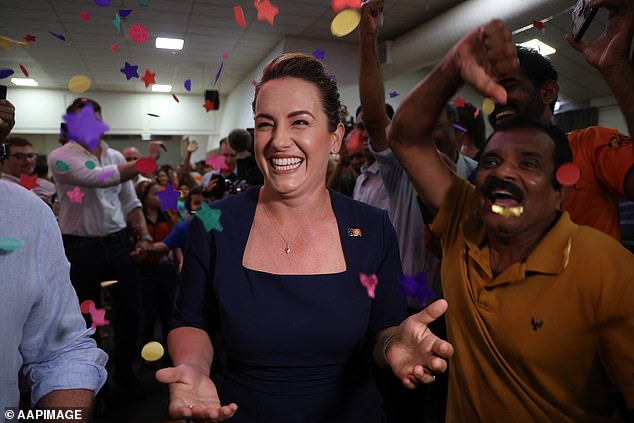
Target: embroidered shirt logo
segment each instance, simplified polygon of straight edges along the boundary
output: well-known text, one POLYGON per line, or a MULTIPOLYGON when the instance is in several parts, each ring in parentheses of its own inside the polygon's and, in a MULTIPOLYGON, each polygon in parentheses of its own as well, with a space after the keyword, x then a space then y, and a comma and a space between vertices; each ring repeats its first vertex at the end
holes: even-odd
POLYGON ((533 330, 536 331, 540 329, 543 325, 543 321, 539 321, 535 320, 536 319, 532 317, 531 320, 531 325, 533 330))
POLYGON ((360 237, 362 236, 362 232, 360 228, 347 228, 348 236, 353 237, 360 237))

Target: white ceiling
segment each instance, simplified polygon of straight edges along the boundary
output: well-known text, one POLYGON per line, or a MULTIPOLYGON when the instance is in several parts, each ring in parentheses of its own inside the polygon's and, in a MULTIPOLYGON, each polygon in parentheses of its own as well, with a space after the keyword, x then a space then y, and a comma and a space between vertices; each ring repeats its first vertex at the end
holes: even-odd
MULTIPOLYGON (((330 34, 330 22, 334 16, 328 0, 271 0, 280 10, 272 27, 267 22, 257 21, 257 13, 252 0, 148 0, 149 7, 140 7, 138 1, 112 0, 108 8, 98 7, 93 0, 1 0, 0 5, 0 34, 20 41, 28 33, 36 35, 38 40, 27 48, 15 47, 9 51, 0 49, 0 68, 12 68, 21 77, 20 64, 45 88, 65 88, 69 78, 77 74, 86 74, 93 82, 93 89, 107 91, 147 91, 140 79, 127 80, 119 70, 126 61, 138 66, 141 77, 147 68, 156 73, 156 83, 174 85, 174 93, 184 93, 183 80, 192 79, 192 92, 202 92, 212 86, 224 51, 229 53, 216 89, 227 95, 284 37, 298 37, 315 40, 315 49, 321 40, 357 43, 357 31, 339 40, 330 34), (179 52, 154 49, 154 39, 157 35, 185 38, 185 48, 179 52), (133 24, 143 24, 151 34, 146 44, 138 45, 129 40, 126 29, 133 24), (112 21, 119 8, 133 10, 132 14, 122 21, 121 32, 117 32, 112 21), (234 5, 242 5, 247 23, 245 30, 236 24, 233 17, 234 5), (66 43, 53 37, 48 31, 65 34, 66 43), (109 47, 116 42, 120 46, 118 52, 112 54, 109 47), (80 12, 89 12, 88 22, 80 18, 80 12)), ((559 50, 551 59, 561 75, 562 94, 567 99, 581 101, 609 95, 610 91, 597 72, 585 64, 583 57, 565 43, 563 36, 570 26, 570 13, 564 13, 549 22, 542 36, 534 28, 515 36, 517 43, 538 36, 559 50)), ((382 39, 394 39, 461 2, 457 0, 385 0, 385 24, 381 33, 382 39)), ((600 32, 601 25, 594 25, 591 32, 595 35, 600 32)), ((526 17, 528 24, 534 19, 544 19, 548 16, 526 17)))

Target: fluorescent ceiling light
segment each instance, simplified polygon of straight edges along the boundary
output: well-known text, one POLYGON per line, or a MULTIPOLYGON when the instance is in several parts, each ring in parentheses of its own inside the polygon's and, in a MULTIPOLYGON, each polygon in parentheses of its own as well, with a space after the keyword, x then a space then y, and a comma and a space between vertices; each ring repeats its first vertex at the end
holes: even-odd
POLYGON ((172 86, 170 85, 164 85, 156 84, 152 84, 152 91, 155 92, 167 92, 167 93, 171 92, 172 88, 172 86))
POLYGON ((157 37, 156 40, 156 45, 155 43, 156 48, 176 50, 182 50, 184 43, 184 39, 165 38, 157 37))
POLYGON ((29 86, 33 87, 38 86, 38 82, 33 79, 29 78, 11 78, 11 82, 15 85, 20 86, 29 86))
POLYGON ((532 40, 522 43, 519 45, 526 47, 534 49, 539 52, 543 56, 547 56, 552 54, 556 52, 556 49, 548 45, 537 39, 532 39, 532 40))

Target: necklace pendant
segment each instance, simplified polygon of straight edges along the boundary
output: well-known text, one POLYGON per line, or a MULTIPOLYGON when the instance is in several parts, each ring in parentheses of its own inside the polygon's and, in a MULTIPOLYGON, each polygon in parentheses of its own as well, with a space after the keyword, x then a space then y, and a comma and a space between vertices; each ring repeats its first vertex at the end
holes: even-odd
POLYGON ((291 251, 289 247, 287 246, 284 250, 284 251, 286 254, 290 254, 290 250, 291 251))

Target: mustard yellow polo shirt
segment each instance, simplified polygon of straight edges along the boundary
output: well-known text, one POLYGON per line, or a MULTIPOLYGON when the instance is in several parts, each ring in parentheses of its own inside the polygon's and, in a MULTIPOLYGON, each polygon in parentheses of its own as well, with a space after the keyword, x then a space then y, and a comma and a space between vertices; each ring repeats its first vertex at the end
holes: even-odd
POLYGON ((484 228, 477 212, 477 197, 473 185, 456 177, 432 226, 432 231, 441 241, 443 250, 442 285, 449 307, 446 315, 449 339, 455 347, 455 356, 450 360, 447 422, 604 422, 619 421, 617 407, 608 392, 615 386, 623 392, 629 408, 634 408, 634 256, 612 238, 595 229, 574 224, 565 212, 524 262, 514 264, 496 278, 492 276, 484 228))

